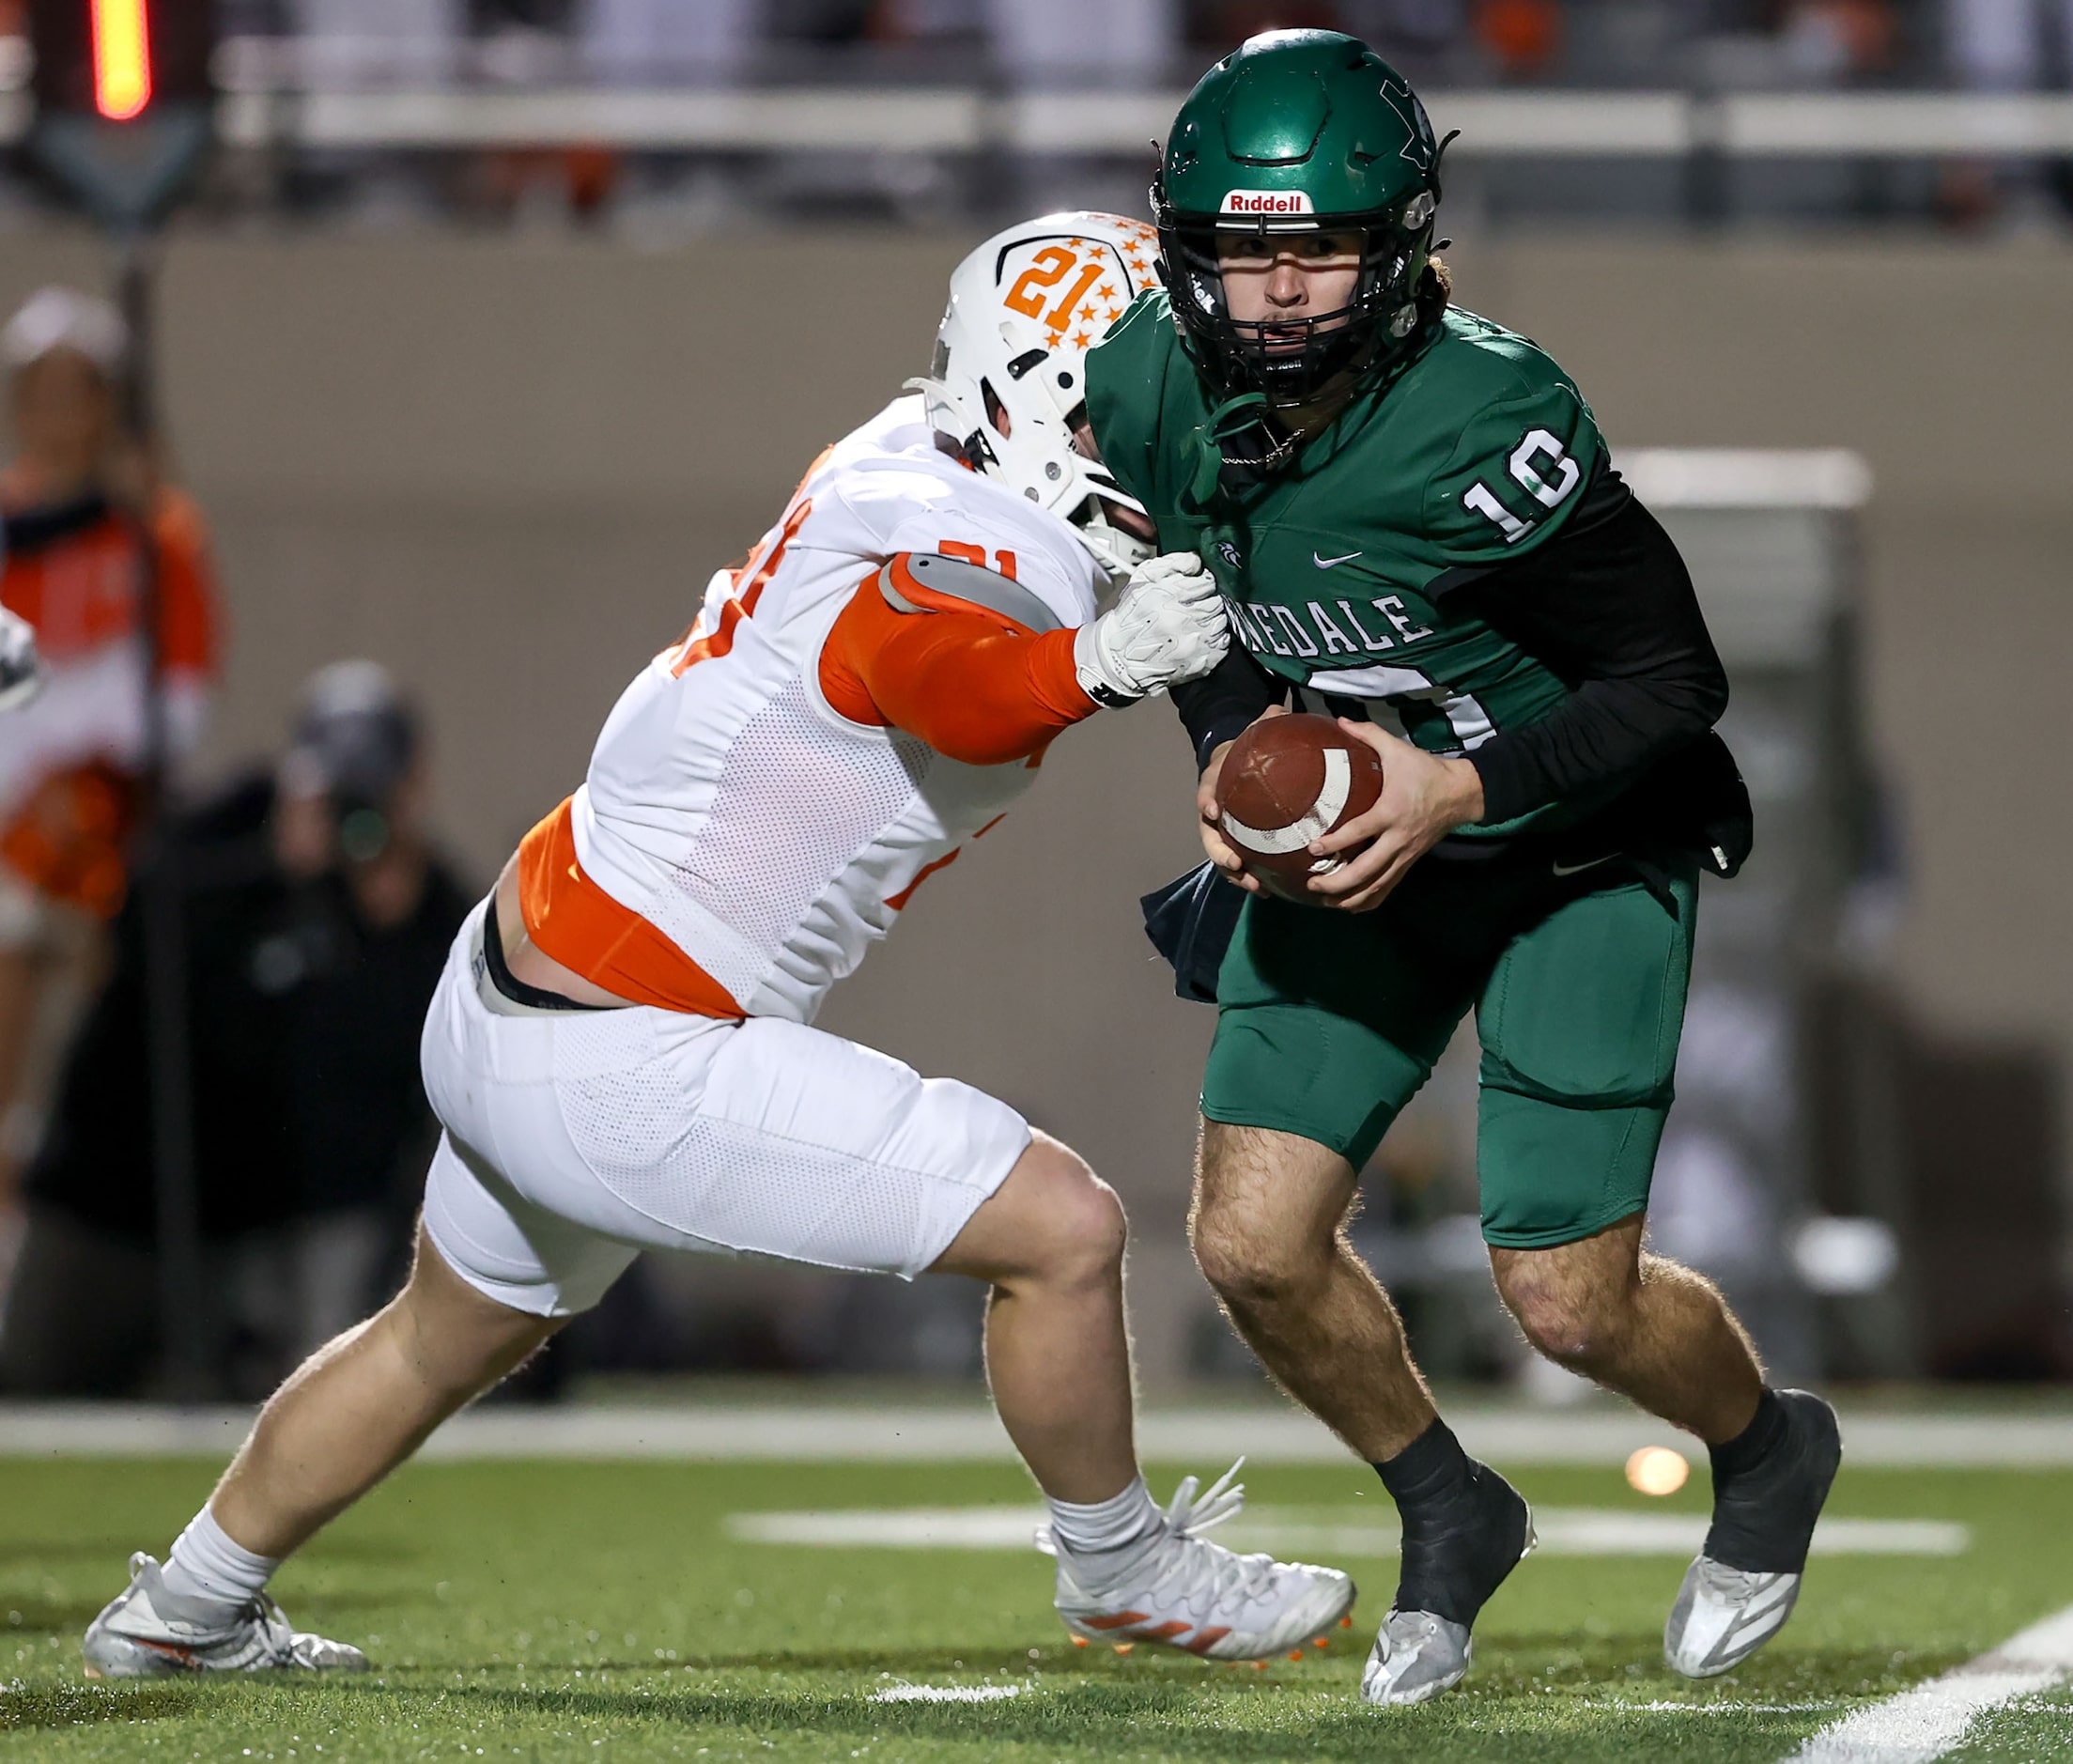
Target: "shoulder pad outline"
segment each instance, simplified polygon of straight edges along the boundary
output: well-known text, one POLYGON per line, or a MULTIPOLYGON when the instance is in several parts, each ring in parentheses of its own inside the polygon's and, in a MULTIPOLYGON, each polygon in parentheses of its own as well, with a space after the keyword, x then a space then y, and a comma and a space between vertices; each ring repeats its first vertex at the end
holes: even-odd
POLYGON ((1038 634, 1065 627, 1064 623, 1040 596, 1004 575, 978 565, 935 553, 905 553, 888 562, 875 576, 879 592, 896 612, 912 613, 949 610, 916 597, 915 589, 926 596, 957 600, 998 615, 1038 634))

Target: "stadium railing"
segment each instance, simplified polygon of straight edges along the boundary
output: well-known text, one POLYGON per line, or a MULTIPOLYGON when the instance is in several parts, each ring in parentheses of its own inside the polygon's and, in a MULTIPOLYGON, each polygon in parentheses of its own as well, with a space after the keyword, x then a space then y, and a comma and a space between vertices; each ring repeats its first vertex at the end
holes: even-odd
MULTIPOLYGON (((847 151, 1119 157, 1148 151, 1181 102, 1179 91, 994 93, 960 86, 789 86, 726 89, 240 89, 224 92, 217 125, 226 144, 253 147, 464 149, 503 146, 607 146, 635 150, 726 152, 847 151)), ((1980 96, 1931 92, 1697 94, 1675 91, 1441 91, 1429 95, 1436 126, 1462 132, 1450 152, 1463 159, 1515 155, 1671 159, 1709 152, 1734 158, 1918 158, 2073 154, 2073 94, 1980 96)), ((29 120, 27 94, 0 78, 0 143, 18 139, 29 120)))

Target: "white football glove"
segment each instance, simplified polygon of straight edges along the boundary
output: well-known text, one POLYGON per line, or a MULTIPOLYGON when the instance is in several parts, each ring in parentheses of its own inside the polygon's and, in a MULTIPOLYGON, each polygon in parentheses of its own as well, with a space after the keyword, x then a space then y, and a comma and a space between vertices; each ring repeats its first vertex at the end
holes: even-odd
POLYGON ((1193 551, 1158 555, 1134 568, 1118 601, 1106 613, 1076 632, 1074 650, 1078 684, 1100 704, 1115 706, 1132 703, 1172 683, 1197 679, 1212 671, 1225 656, 1230 641, 1229 616, 1214 580, 1193 551))
POLYGON ((18 616, 0 608, 0 711, 16 708, 34 697, 42 685, 34 629, 18 616))

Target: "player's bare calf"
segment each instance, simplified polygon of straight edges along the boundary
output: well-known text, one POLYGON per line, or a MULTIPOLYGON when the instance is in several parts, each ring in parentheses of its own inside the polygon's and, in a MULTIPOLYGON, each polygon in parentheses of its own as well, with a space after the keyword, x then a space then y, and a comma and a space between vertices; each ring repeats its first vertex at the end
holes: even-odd
POLYGON ((1685 1575, 1665 1627, 1664 1654, 1674 1668, 1690 1677, 1715 1676, 1740 1663, 1781 1631, 1796 1604, 1812 1534, 1841 1459, 1840 1436, 1833 1408, 1810 1392, 1766 1390, 1753 1346, 1711 1284, 1694 1272, 1642 1249, 1643 1219, 1636 1215, 1576 1242, 1539 1251, 1492 1247, 1492 1265, 1500 1293, 1536 1350, 1697 1435, 1709 1448, 1714 1489, 1714 1517, 1705 1546, 1685 1575))

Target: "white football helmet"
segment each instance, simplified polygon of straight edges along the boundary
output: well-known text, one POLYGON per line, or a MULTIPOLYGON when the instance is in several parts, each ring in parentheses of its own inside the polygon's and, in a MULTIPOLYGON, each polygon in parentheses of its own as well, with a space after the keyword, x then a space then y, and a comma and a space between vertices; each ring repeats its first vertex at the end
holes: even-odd
POLYGON ((1122 491, 1106 469, 1075 448, 1072 426, 1085 408, 1085 355, 1140 291, 1153 285, 1159 240, 1151 225, 1114 214, 1071 210, 1045 215, 1000 232, 973 252, 955 269, 929 376, 905 382, 924 395, 928 418, 973 467, 1067 520, 1104 567, 1119 575, 1153 554, 1155 547, 1110 522, 1103 502, 1143 514, 1142 504, 1122 491))

